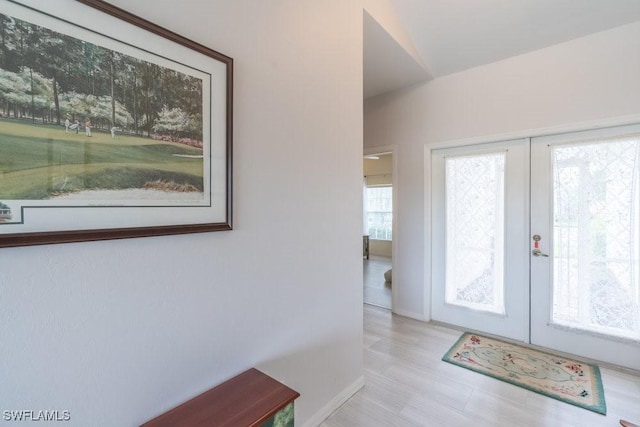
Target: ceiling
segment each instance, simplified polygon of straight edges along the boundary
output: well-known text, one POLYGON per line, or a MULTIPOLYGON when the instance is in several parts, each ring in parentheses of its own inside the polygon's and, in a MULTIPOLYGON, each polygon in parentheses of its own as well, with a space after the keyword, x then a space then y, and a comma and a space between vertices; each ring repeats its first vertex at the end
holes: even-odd
POLYGON ((419 82, 443 76, 536 50, 640 20, 640 0, 390 0, 398 21, 402 24, 412 46, 402 45, 368 13, 364 13, 364 98, 374 96, 419 82), (418 58, 408 52, 417 52, 418 58))

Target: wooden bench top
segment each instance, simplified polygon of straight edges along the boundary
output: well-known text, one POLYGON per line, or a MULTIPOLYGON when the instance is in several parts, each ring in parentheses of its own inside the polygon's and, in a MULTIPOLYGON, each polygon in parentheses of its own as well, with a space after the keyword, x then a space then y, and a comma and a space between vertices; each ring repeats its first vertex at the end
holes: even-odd
POLYGON ((252 368, 145 423, 140 427, 188 427, 215 426, 224 427, 259 426, 298 397, 299 393, 254 368, 252 368))

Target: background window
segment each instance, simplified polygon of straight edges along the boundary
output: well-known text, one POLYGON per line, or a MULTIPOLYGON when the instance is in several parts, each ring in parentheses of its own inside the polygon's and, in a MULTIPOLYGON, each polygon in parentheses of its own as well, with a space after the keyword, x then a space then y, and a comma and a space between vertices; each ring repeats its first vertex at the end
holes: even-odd
POLYGON ((377 240, 392 240, 392 186, 384 186, 382 187, 367 187, 365 193, 366 220, 367 228, 370 239, 377 240))

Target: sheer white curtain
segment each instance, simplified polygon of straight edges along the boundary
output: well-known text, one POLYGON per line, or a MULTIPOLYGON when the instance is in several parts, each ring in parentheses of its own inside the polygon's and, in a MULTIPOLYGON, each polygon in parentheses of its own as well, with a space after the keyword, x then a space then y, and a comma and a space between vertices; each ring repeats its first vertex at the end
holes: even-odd
POLYGON ((554 284, 552 322, 567 326, 640 340, 640 307, 639 260, 640 230, 639 188, 640 136, 630 137, 556 145, 552 147, 553 179, 553 217, 554 231, 553 276, 554 284))
POLYGON ((503 314, 505 310, 504 299, 504 263, 505 157, 505 152, 470 156, 450 157, 445 159, 446 225, 446 303, 453 304, 503 314))

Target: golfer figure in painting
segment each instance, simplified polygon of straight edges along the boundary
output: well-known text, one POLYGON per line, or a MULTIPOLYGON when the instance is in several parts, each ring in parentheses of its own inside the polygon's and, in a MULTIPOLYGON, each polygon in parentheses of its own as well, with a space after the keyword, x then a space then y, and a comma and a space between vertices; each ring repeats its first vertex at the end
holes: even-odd
POLYGON ((118 127, 114 126, 109 130, 111 131, 111 135, 112 139, 115 139, 115 134, 117 130, 117 128, 118 127))
POLYGON ((68 133, 69 131, 69 130, 71 123, 68 117, 65 120, 65 132, 68 133))
POLYGON ((89 118, 87 118, 85 124, 85 126, 86 136, 91 137, 91 130, 92 124, 89 118))
POLYGON ((76 121, 71 125, 70 124, 69 129, 74 130, 75 130, 75 133, 78 134, 80 125, 78 120, 74 120, 76 121))

